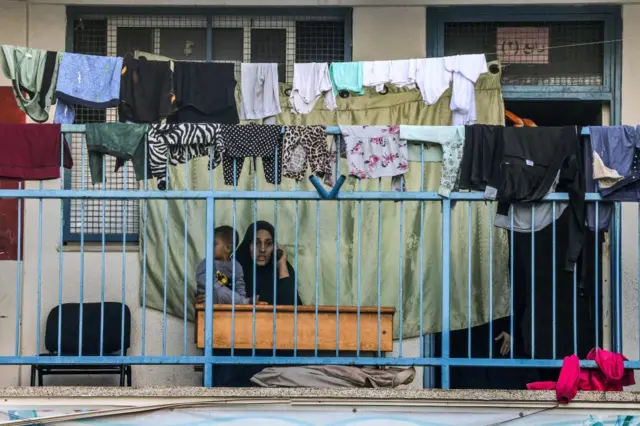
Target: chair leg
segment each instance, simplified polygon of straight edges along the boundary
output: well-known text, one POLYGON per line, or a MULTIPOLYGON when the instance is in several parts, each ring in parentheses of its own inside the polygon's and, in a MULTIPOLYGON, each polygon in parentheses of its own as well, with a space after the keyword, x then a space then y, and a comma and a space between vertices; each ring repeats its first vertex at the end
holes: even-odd
POLYGON ((36 366, 34 365, 31 366, 30 377, 30 386, 32 387, 36 386, 36 366))
POLYGON ((43 372, 41 368, 38 368, 37 372, 38 374, 38 386, 42 387, 43 386, 43 376, 44 376, 43 372))
POLYGON ((133 366, 129 365, 127 367, 127 385, 128 387, 132 387, 132 367, 133 366))

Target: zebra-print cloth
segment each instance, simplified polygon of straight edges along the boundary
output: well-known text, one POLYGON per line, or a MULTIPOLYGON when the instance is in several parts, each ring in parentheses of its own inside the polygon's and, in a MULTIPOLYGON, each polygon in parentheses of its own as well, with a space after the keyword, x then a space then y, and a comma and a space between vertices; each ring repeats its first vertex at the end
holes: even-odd
POLYGON ((191 159, 204 156, 210 156, 210 167, 214 168, 221 163, 224 146, 220 125, 216 124, 202 124, 184 123, 182 124, 151 124, 148 133, 148 156, 150 173, 157 179, 158 189, 166 190, 167 164, 174 165, 183 164, 191 159))

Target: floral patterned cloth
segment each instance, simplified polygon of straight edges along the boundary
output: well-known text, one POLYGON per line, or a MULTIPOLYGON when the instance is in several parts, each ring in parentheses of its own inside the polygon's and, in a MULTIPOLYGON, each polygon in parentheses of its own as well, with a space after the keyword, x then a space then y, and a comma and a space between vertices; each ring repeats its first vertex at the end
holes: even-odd
POLYGON ((402 175, 408 172, 408 152, 406 140, 401 140, 399 126, 339 126, 345 143, 350 175, 362 179, 372 179, 386 177, 394 177, 392 187, 396 190, 401 189, 402 175))

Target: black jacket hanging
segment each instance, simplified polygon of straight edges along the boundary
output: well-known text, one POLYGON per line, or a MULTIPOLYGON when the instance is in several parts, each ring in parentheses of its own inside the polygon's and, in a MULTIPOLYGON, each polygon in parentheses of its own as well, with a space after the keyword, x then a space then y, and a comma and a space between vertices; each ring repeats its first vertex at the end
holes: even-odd
POLYGON ((502 202, 497 211, 504 213, 508 212, 508 203, 537 201, 543 199, 549 191, 560 171, 560 180, 556 191, 568 191, 571 216, 569 224, 569 241, 565 269, 572 271, 581 253, 585 238, 585 186, 579 137, 575 127, 504 128, 504 153, 500 168, 500 185, 498 189, 497 199, 502 202))
POLYGON ((467 127, 464 154, 461 166, 460 188, 485 191, 486 198, 496 198, 499 202, 497 213, 507 215, 511 203, 531 202, 543 199, 550 190, 560 171, 560 180, 556 191, 568 191, 571 216, 566 264, 566 269, 572 271, 580 255, 585 240, 585 188, 583 164, 580 142, 576 127, 556 127, 506 128, 495 126, 476 125, 467 127))

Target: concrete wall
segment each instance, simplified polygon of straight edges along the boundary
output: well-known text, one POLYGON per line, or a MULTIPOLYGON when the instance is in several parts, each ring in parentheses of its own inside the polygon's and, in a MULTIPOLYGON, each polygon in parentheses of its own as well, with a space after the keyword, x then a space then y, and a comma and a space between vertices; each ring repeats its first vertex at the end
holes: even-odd
MULTIPOLYGON (((40 204, 37 200, 26 201, 24 248, 25 258, 21 268, 23 276, 21 352, 25 355, 31 355, 44 349, 44 317, 58 301, 60 202, 42 201, 43 223, 41 236, 37 227, 40 204), (39 291, 37 283, 40 277, 42 282, 41 295, 42 301, 40 347, 36 346, 37 315, 35 308, 39 291), (40 274, 38 264, 38 244, 42 241, 42 261, 40 274)), ((389 6, 396 2, 380 0, 322 0, 323 5, 355 5, 353 13, 353 56, 355 60, 380 59, 394 59, 425 56, 426 50, 426 12, 424 4, 443 4, 446 0, 424 1, 404 0, 401 6, 389 6)), ((0 43, 20 45, 64 51, 66 24, 65 8, 62 0, 41 0, 36 3, 0 0, 0 43)), ((629 205, 624 208, 623 244, 624 298, 624 314, 631 319, 625 326, 625 352, 629 358, 638 358, 637 296, 637 207, 629 205)), ((106 256, 106 300, 120 300, 123 274, 126 285, 126 299, 132 311, 132 342, 131 355, 141 355, 142 310, 138 303, 139 275, 138 255, 135 251, 126 253, 124 272, 120 247, 106 256)), ((63 252, 63 301, 78 301, 80 289, 80 270, 84 269, 84 301, 100 301, 101 253, 63 252)), ((623 123, 628 124, 640 123, 640 100, 634 95, 640 91, 640 84, 635 76, 640 68, 640 49, 634 41, 640 39, 640 28, 629 24, 624 27, 623 60, 623 123)), ((18 265, 14 262, 0 262, 0 275, 5 283, 0 300, 0 327, 3 337, 0 341, 0 355, 13 355, 13 332, 15 325, 15 279, 18 265)), ((134 386, 173 385, 199 385, 201 378, 190 366, 178 367, 167 366, 151 367, 135 366, 134 371, 134 386)), ((146 355, 160 355, 162 351, 162 315, 149 309, 146 314, 146 355)), ((183 324, 181 320, 169 316, 167 327, 167 354, 182 354, 183 324)), ((0 371, 0 386, 28 385, 28 368, 2 367, 0 371)), ((115 379, 91 378, 50 378, 48 384, 116 384, 115 379)), ((624 7, 624 22, 632 23, 640 21, 640 5, 630 4, 624 7)), ((409 341, 403 349, 403 355, 409 357, 419 355, 418 341, 409 341)), ((224 5, 274 4, 270 2, 224 1, 224 5)), ((109 0, 86 0, 74 2, 85 4, 116 4, 109 0)), ((190 4, 216 5, 218 1, 190 0, 190 4)), ((294 5, 315 5, 317 0, 296 0, 294 5)), ((45 188, 58 189, 60 181, 44 182, 45 188)), ((181 4, 176 0, 154 0, 154 4, 181 4)), ((192 342, 193 330, 189 323, 187 341, 192 342)), ((7 85, 8 81, 0 74, 0 84, 7 85)), ((293 4, 287 0, 274 2, 281 5, 293 4)), ((476 4, 503 3, 478 0, 476 4)), ((150 0, 141 0, 135 4, 152 4, 150 0)), ((196 350, 191 344, 188 354, 197 354, 196 350)), ((529 3, 523 0, 512 1, 508 4, 529 3)), ((39 183, 29 183, 30 188, 37 188, 39 183)), ((421 377, 416 377, 416 384, 421 387, 421 377)), ((556 3, 540 0, 535 3, 556 3)), ((121 0, 115 3, 135 3, 121 0)))
POLYGON ((357 61, 388 59, 402 59, 425 56, 426 52, 426 15, 424 7, 358 7, 353 9, 353 59, 357 61))
MULTIPOLYGON (((622 209, 623 220, 622 233, 622 269, 623 291, 622 299, 623 325, 623 352, 630 359, 636 359, 640 358, 638 319, 639 312, 638 277, 638 227, 638 205, 634 203, 624 203, 622 209)), ((632 23, 640 19, 640 5, 628 5, 623 7, 623 55, 622 88, 622 123, 636 126, 640 121, 640 99, 633 95, 640 92, 640 83, 632 76, 640 71, 640 47, 636 41, 640 36, 640 28, 632 23)), ((636 371, 636 381, 639 382, 640 374, 636 371)))

